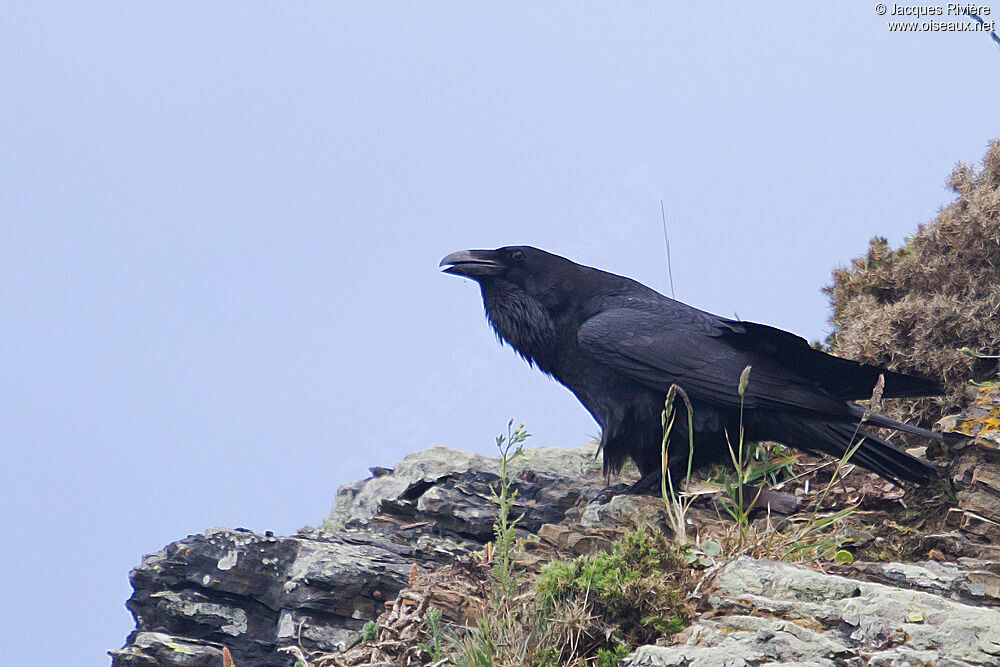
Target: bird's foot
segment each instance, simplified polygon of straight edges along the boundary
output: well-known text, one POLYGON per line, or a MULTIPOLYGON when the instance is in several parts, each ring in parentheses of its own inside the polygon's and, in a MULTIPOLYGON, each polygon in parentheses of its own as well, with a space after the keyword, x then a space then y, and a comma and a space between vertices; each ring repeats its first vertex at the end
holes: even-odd
POLYGON ((595 502, 599 504, 606 504, 614 497, 620 495, 658 495, 660 491, 660 475, 658 472, 654 474, 647 474, 632 484, 618 483, 609 485, 603 488, 591 502, 595 502))
POLYGON ((633 495, 660 495, 660 489, 661 475, 659 471, 646 474, 637 481, 627 488, 626 493, 633 495))
POLYGON ((598 494, 589 502, 603 505, 609 502, 616 496, 626 494, 629 492, 630 486, 623 483, 617 483, 606 486, 598 492, 598 494))

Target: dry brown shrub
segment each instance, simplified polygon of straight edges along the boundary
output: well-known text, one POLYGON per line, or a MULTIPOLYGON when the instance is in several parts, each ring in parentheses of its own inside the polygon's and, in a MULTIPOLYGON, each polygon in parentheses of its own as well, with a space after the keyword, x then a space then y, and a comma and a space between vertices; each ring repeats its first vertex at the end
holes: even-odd
POLYGON ((1000 139, 989 144, 981 172, 963 164, 957 165, 946 184, 958 195, 953 203, 941 209, 933 221, 919 226, 917 231, 900 249, 891 250, 885 238, 873 238, 866 255, 853 260, 850 266, 833 271, 833 285, 824 288, 832 303, 834 332, 830 341, 837 355, 941 380, 948 394, 941 399, 927 399, 888 406, 893 416, 930 425, 944 412, 969 404, 969 381, 989 380, 997 374, 997 360, 976 359, 960 352, 961 348, 994 355, 1000 352, 1000 139))

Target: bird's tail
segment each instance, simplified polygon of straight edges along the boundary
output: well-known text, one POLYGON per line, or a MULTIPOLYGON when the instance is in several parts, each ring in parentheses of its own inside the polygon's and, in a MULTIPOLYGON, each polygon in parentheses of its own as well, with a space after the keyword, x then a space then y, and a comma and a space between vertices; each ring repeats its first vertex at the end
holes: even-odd
MULTIPOLYGON (((786 424, 795 435, 798 442, 792 444, 803 449, 822 452, 841 459, 849 449, 861 442, 849 460, 868 469, 889 480, 919 483, 927 482, 935 476, 938 471, 932 465, 911 455, 862 427, 846 423, 807 420, 803 419, 794 424, 786 424)), ((913 427, 914 432, 924 430, 913 427)), ((876 425, 884 425, 871 420, 876 425)))
POLYGON ((943 436, 938 433, 889 418, 879 414, 871 413, 866 414, 864 409, 860 405, 852 403, 849 407, 851 411, 859 420, 864 419, 873 425, 900 431, 939 441, 943 441, 943 436))

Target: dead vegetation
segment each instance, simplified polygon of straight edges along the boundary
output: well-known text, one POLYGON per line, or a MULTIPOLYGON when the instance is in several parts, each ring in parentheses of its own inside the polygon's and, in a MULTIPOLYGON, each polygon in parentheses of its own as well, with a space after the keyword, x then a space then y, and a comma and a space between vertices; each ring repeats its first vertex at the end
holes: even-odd
POLYGON ((891 249, 884 238, 876 237, 871 241, 867 254, 852 261, 850 266, 834 271, 833 284, 825 288, 833 306, 831 344, 835 354, 941 380, 948 392, 944 399, 898 402, 887 407, 892 416, 929 425, 944 413, 968 405, 970 381, 981 382, 996 378, 997 360, 970 355, 968 351, 989 355, 1000 353, 1000 139, 991 143, 980 171, 959 163, 946 183, 957 194, 954 203, 940 210, 935 220, 920 226, 901 248, 891 249))
POLYGON ((682 630, 695 607, 691 594, 706 571, 685 566, 676 549, 661 532, 639 530, 628 533, 609 550, 573 558, 550 543, 535 543, 517 564, 521 569, 518 588, 508 599, 491 579, 496 554, 491 548, 434 571, 414 573, 410 583, 374 623, 372 634, 341 653, 307 652, 301 645, 282 650, 293 654, 302 667, 331 667, 435 665, 492 665, 501 666, 616 665, 628 647, 682 630))

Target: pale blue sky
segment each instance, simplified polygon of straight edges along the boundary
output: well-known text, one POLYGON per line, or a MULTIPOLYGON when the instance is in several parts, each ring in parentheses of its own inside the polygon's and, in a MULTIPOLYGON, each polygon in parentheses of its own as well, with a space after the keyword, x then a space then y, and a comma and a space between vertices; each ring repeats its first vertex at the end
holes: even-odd
POLYGON ((0 11, 0 440, 3 451, 0 664, 105 665, 104 649, 120 646, 130 628, 128 570, 163 544, 218 524, 287 533, 322 520, 339 485, 436 442, 486 453, 510 415, 527 421, 536 445, 580 445, 598 429, 572 396, 492 341, 474 285, 437 272, 438 259, 456 249, 530 243, 668 290, 659 205, 666 204, 677 297, 704 309, 781 326, 813 339, 826 335, 828 307, 820 291, 832 269, 860 253, 875 233, 899 241, 950 199, 943 181, 957 160, 977 162, 1000 129, 1000 51, 982 34, 890 34, 871 3, 696 3, 539 3, 486 5, 466 3, 6 3, 0 11))

